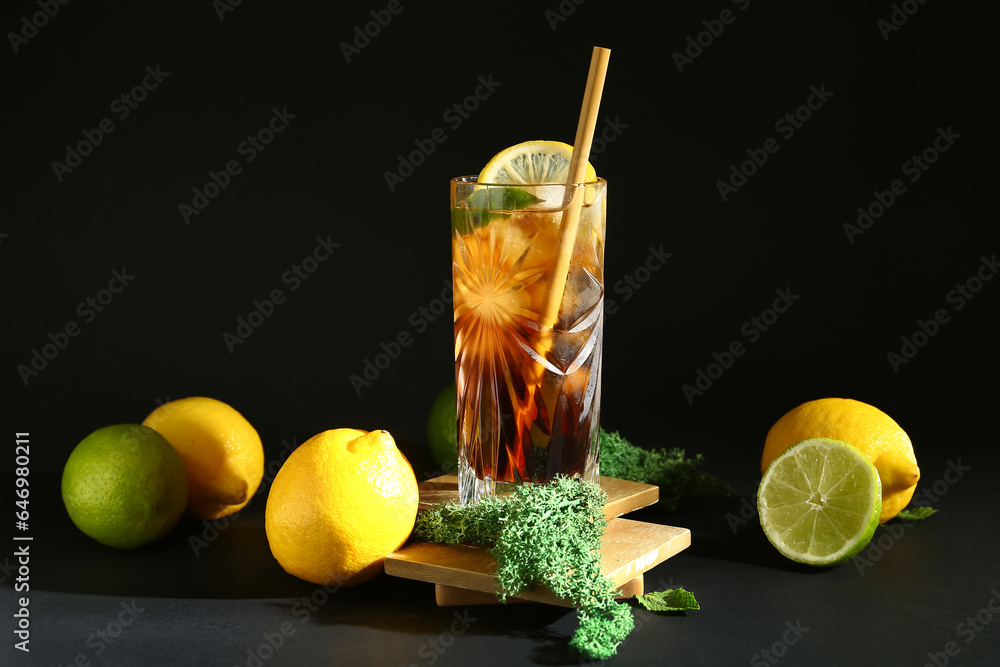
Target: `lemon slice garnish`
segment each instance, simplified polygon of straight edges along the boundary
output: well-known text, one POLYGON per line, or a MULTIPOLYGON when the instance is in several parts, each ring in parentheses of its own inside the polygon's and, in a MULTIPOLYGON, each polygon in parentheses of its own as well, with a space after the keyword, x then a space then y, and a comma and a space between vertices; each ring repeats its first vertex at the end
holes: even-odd
MULTIPOLYGON (((534 140, 521 143, 505 149, 494 156, 478 175, 478 183, 526 185, 539 184, 556 184, 565 183, 569 177, 569 170, 573 147, 567 143, 556 141, 534 140)), ((597 180, 596 171, 588 161, 584 182, 593 182, 597 180)))

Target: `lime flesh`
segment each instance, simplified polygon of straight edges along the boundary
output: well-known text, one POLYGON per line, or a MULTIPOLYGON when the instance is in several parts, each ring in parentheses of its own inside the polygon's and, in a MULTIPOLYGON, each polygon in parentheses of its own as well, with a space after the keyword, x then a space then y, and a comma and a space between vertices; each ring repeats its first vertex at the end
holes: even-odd
POLYGON ((843 441, 825 438, 811 438, 795 444, 774 460, 765 473, 759 486, 757 499, 760 522, 769 541, 786 557, 797 562, 819 566, 829 566, 846 562, 867 545, 877 528, 881 511, 881 484, 877 469, 859 449, 843 441))

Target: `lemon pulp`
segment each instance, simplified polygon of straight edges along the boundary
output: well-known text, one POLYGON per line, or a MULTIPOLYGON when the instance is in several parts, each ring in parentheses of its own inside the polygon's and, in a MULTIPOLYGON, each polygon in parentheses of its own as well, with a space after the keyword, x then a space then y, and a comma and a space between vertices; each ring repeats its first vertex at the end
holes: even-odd
MULTIPOLYGON (((569 177, 569 170, 573 149, 571 145, 559 141, 533 140, 514 145, 496 154, 481 171, 478 177, 480 183, 512 184, 519 185, 565 183, 569 177)), ((596 171, 588 161, 583 182, 592 182, 597 180, 596 171)))

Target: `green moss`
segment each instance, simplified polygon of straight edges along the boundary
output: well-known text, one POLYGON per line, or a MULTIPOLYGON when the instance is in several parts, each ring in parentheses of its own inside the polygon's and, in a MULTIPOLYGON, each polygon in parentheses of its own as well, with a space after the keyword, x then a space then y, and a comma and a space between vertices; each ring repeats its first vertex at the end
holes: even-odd
POLYGON ((521 485, 509 498, 487 498, 474 505, 440 504, 418 515, 414 532, 417 537, 428 541, 449 544, 468 542, 492 545, 491 553, 497 560, 498 597, 502 602, 535 583, 545 583, 556 596, 571 601, 578 609, 579 627, 570 643, 584 658, 601 660, 614 655, 618 646, 635 626, 630 607, 615 601, 615 586, 601 571, 599 550, 606 525, 604 514, 606 495, 598 485, 576 478, 560 477, 549 484, 521 485))
POLYGON ((657 485, 660 493, 658 506, 669 511, 675 510, 682 498, 697 495, 713 495, 734 496, 735 492, 727 483, 700 470, 703 459, 701 454, 687 458, 684 450, 679 448, 644 449, 630 443, 615 432, 600 430, 600 471, 603 476, 657 485))

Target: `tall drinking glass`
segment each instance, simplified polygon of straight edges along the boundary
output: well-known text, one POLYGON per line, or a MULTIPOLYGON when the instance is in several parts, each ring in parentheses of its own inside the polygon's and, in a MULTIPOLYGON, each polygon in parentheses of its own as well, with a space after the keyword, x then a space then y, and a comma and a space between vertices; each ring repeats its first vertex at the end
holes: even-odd
POLYGON ((599 429, 604 287, 603 263, 606 223, 607 182, 601 179, 591 183, 570 185, 495 185, 478 183, 475 176, 452 179, 451 195, 458 445, 459 493, 463 504, 510 489, 510 485, 548 481, 558 474, 574 475, 599 483, 599 429), (560 243, 573 242, 571 261, 557 311, 550 302, 560 243), (575 193, 581 202, 578 229, 574 239, 562 239, 561 225, 575 193))

